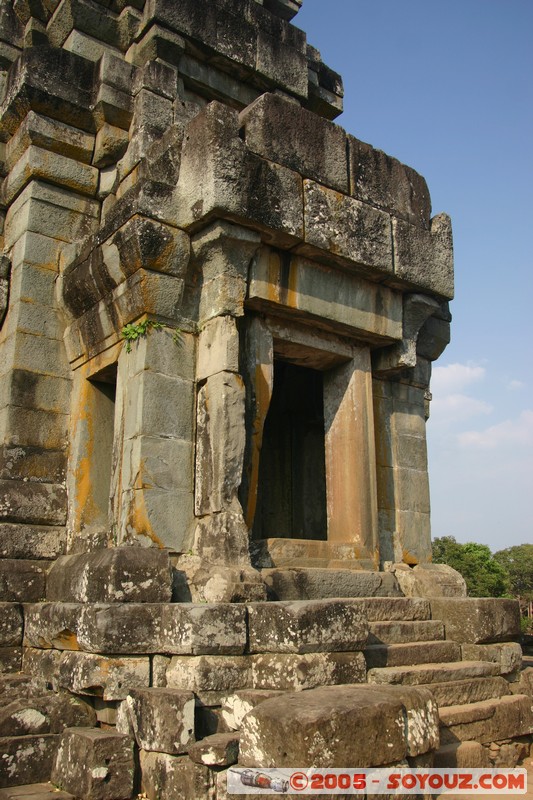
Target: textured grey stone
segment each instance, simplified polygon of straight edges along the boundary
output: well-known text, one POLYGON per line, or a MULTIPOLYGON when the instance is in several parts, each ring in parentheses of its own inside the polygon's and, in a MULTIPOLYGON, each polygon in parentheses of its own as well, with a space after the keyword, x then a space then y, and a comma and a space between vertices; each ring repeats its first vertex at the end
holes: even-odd
POLYGON ((434 619, 441 619, 445 624, 446 636, 457 642, 475 644, 512 640, 518 638, 520 634, 519 613, 517 601, 500 598, 432 598, 431 603, 431 614, 434 619))
POLYGON ((459 741, 477 740, 482 743, 487 743, 517 736, 529 735, 533 726, 533 711, 531 705, 531 697, 524 695, 511 695, 466 705, 450 706, 440 710, 441 728, 441 741, 443 745, 459 741))
POLYGON ((140 750, 140 762, 142 777, 142 789, 152 800, 174 800, 174 798, 203 798, 210 797, 214 783, 214 771, 203 765, 196 764, 187 756, 174 756, 167 754, 140 750))
POLYGON ((49 572, 47 595, 48 599, 68 602, 169 602, 171 598, 172 577, 168 553, 154 548, 123 547, 106 549, 86 554, 61 556, 54 564, 49 572))
POLYGON ((194 744, 188 747, 189 758, 196 763, 202 764, 213 767, 222 767, 237 763, 239 751, 239 733, 229 732, 231 733, 220 733, 209 736, 194 744))
POLYGON ((77 650, 81 648, 78 639, 78 628, 83 608, 81 604, 54 602, 46 603, 25 604, 24 609, 24 643, 26 647, 43 648, 53 648, 57 650, 77 650))
POLYGON ((150 680, 150 662, 148 656, 112 657, 87 653, 66 651, 61 654, 58 664, 54 665, 58 674, 57 681, 60 687, 67 689, 75 694, 100 696, 105 700, 123 700, 132 688, 145 688, 149 686, 150 680))
POLYGON ((64 693, 59 694, 49 693, 44 695, 16 700, 3 707, 0 713, 0 736, 23 736, 62 733, 65 728, 70 727, 93 726, 96 722, 96 716, 91 706, 80 699, 64 693))
POLYGON ((303 693, 285 695, 262 703, 245 717, 241 734, 239 764, 253 767, 282 767, 297 763, 303 766, 346 767, 379 766, 426 752, 436 747, 439 741, 437 705, 428 691, 409 687, 389 687, 382 692, 381 687, 327 687, 303 693))
POLYGON ((350 569, 310 567, 312 568, 281 568, 263 569, 261 572, 272 598, 276 600, 307 600, 344 597, 348 598, 380 596, 401 596, 396 579, 393 574, 350 569))
POLYGON ((144 750, 161 752, 176 755, 187 752, 188 748, 194 740, 194 718, 195 700, 192 692, 166 688, 132 689, 120 707, 117 722, 117 731, 133 736, 139 747, 144 750))
POLYGON ((249 649, 251 653, 301 653, 343 651, 353 651, 363 649, 368 635, 368 625, 359 608, 348 601, 334 600, 303 601, 254 604, 248 606, 249 624, 249 649))
POLYGON ((461 649, 463 660, 470 660, 493 661, 500 665, 501 675, 507 675, 521 670, 523 657, 521 645, 517 642, 509 642, 507 643, 481 644, 462 644, 461 649))
POLYGON ((3 601, 12 602, 34 602, 44 599, 48 564, 46 562, 21 559, 0 559, 0 597, 3 601))
POLYGON ((52 734, 41 734, 43 735, 11 736, 0 738, 0 749, 2 756, 0 763, 0 788, 15 785, 31 784, 48 781, 60 739, 60 735, 52 734))
POLYGON ((251 686, 251 664, 249 656, 221 656, 204 655, 200 656, 173 656, 167 667, 165 677, 166 685, 170 687, 194 691, 230 691, 251 686))
POLYGON ((242 689, 232 694, 226 694, 222 699, 222 703, 221 716, 227 726, 230 730, 240 730, 245 715, 262 702, 282 694, 281 690, 242 689))
POLYGON ((133 790, 134 767, 133 750, 133 743, 130 737, 114 732, 91 728, 71 728, 65 730, 61 738, 52 774, 52 782, 62 788, 79 796, 96 800, 125 800, 130 797, 133 790))
POLYGON ((394 275, 419 288, 428 290, 446 299, 452 299, 454 294, 453 267, 453 244, 450 218, 445 214, 440 214, 432 218, 429 231, 425 231, 402 220, 394 219, 392 225, 394 248, 394 275))
POLYGON ((22 642, 23 622, 22 607, 17 603, 0 602, 0 646, 4 647, 20 645, 22 642))
POLYGON ((315 688, 319 686, 334 684, 349 684, 365 682, 366 676, 365 658, 361 652, 349 653, 334 653, 321 652, 297 655, 291 654, 268 654, 251 656, 252 668, 252 684, 255 689, 279 689, 292 691, 315 688))

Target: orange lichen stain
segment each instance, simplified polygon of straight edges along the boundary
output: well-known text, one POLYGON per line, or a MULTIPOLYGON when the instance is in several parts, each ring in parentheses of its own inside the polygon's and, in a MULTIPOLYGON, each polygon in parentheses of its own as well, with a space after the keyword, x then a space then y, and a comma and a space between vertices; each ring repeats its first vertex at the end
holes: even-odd
POLYGON ((289 277, 286 303, 290 307, 295 309, 298 308, 298 299, 299 295, 298 286, 298 274, 297 263, 292 259, 289 269, 289 277))
POLYGON ((128 511, 127 527, 133 529, 138 536, 145 536, 163 550, 165 545, 155 532, 152 527, 146 507, 144 494, 143 490, 134 491, 134 499, 130 504, 128 511))
MULTIPOLYGON (((79 399, 78 413, 74 414, 74 425, 71 438, 76 439, 79 426, 85 424, 86 428, 85 434, 86 438, 84 445, 85 454, 79 461, 74 471, 75 483, 75 501, 74 505, 75 513, 74 525, 76 529, 81 528, 82 521, 86 524, 97 518, 98 510, 94 501, 91 472, 93 466, 94 430, 92 388, 88 380, 83 380, 81 395, 79 399)), ((82 367, 84 378, 87 371, 86 367, 82 367)))
POLYGON ((413 566, 419 564, 419 557, 411 553, 407 550, 402 550, 402 562, 413 566))
POLYGON ((63 630, 54 637, 52 641, 52 644, 55 649, 64 650, 79 651, 80 647, 75 633, 69 630, 63 630))

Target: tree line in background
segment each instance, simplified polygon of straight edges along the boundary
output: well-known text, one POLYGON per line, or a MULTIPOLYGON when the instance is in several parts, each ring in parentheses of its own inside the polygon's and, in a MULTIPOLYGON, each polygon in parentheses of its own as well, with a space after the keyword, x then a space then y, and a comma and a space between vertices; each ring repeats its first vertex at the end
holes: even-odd
POLYGON ((511 547, 492 553, 489 546, 472 542, 461 545, 452 535, 434 539, 432 547, 433 562, 446 564, 457 570, 465 579, 469 596, 477 597, 512 597, 518 599, 521 607, 523 631, 533 635, 533 544, 524 544, 511 547))

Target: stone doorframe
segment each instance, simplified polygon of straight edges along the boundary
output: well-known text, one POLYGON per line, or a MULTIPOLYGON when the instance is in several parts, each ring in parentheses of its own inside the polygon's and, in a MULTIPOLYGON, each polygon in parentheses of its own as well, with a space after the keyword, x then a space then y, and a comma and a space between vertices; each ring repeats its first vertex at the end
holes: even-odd
MULTIPOLYGON (((246 386, 246 428, 247 436, 241 500, 248 529, 252 528, 256 508, 260 458, 264 425, 273 392, 274 358, 279 357, 288 362, 321 371, 324 376, 324 400, 327 518, 327 543, 333 545, 349 545, 354 558, 379 564, 379 549, 375 447, 370 349, 368 345, 352 343, 336 335, 314 330, 304 325, 280 321, 268 316, 249 314, 243 322, 243 375, 246 386)), ((309 541, 310 550, 316 551, 317 541, 309 541)), ((297 540, 300 546, 307 540, 297 540)))

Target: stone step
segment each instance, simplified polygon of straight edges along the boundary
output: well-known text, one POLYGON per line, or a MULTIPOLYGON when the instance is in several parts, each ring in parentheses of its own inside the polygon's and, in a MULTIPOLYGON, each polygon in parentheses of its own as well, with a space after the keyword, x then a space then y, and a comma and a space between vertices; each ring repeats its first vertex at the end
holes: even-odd
POLYGON ((75 800, 74 795, 60 790, 50 783, 38 783, 34 784, 19 785, 9 788, 0 789, 0 800, 75 800))
POLYGON ((372 684, 392 684, 415 685, 440 683, 474 678, 494 676, 499 674, 499 666, 493 662, 467 661, 460 661, 449 663, 432 663, 410 666, 396 666, 380 668, 373 668, 368 671, 368 682, 372 684))
POLYGON ((439 710, 441 737, 441 745, 449 744, 459 741, 476 740, 482 744, 509 738, 528 735, 533 732, 533 711, 531 705, 531 697, 526 695, 509 695, 499 698, 461 705, 448 706, 439 710))
POLYGON ((368 669, 385 667, 414 666, 422 664, 459 661, 461 657, 461 647, 453 641, 425 641, 408 643, 371 645, 365 648, 364 653, 368 669))
POLYGON ((478 702, 501 697, 510 694, 509 684, 504 678, 496 676, 492 677, 470 679, 428 684, 422 684, 423 688, 429 689, 433 694, 440 708, 478 702))
POLYGON ((294 600, 367 597, 379 596, 386 597, 402 597, 396 578, 392 573, 369 570, 342 568, 330 568, 316 560, 315 565, 267 569, 262 569, 261 574, 266 584, 270 599, 275 600, 294 600))
POLYGON ((388 645, 415 642, 444 640, 444 625, 440 620, 401 621, 374 622, 369 625, 369 633, 367 644, 372 645, 384 644, 388 645))

